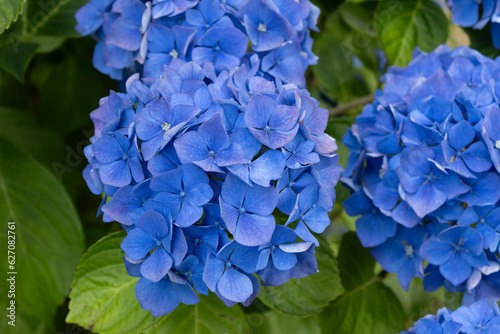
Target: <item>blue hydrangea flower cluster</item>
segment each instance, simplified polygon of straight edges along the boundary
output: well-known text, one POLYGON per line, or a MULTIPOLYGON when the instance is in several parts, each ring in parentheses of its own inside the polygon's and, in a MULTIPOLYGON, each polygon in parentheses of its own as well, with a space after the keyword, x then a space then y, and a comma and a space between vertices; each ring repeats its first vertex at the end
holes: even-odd
POLYGON ((406 331, 401 332, 401 334, 484 334, 491 334, 500 333, 500 310, 497 303, 491 302, 484 300, 480 300, 469 306, 460 306, 457 310, 453 311, 447 308, 443 308, 438 311, 436 315, 428 315, 418 320, 413 327, 406 331))
POLYGON ((471 27, 475 29, 482 29, 489 23, 491 23, 490 27, 492 39, 495 48, 500 49, 500 6, 497 0, 484 0, 480 1, 474 0, 448 0, 448 5, 451 9, 452 13, 452 21, 453 23, 463 27, 471 27))
POLYGON ((138 73, 126 80, 127 93, 112 93, 100 101, 100 107, 91 113, 96 132, 85 152, 89 164, 84 171, 84 177, 93 193, 105 195, 100 211, 105 222, 118 221, 128 233, 121 246, 125 254, 124 260, 130 274, 141 278, 136 285, 136 293, 141 306, 156 316, 164 315, 176 308, 179 303, 193 304, 199 301, 197 293, 207 294, 209 289, 229 306, 239 303, 249 305, 259 292, 259 275, 263 285, 279 286, 292 278, 300 278, 318 272, 314 252, 319 243, 313 233, 322 233, 330 223, 327 211, 332 210, 335 197, 334 187, 340 177, 336 141, 324 132, 327 125, 328 111, 319 107, 317 101, 309 96, 308 92, 290 84, 283 85, 255 75, 257 69, 244 66, 219 73, 213 63, 207 62, 201 67, 195 63, 173 60, 155 80, 139 79, 138 73))
POLYGON ((416 50, 411 63, 405 68, 391 67, 383 79, 385 83, 384 92, 378 91, 372 104, 368 104, 342 140, 350 150, 349 161, 342 180, 354 192, 344 203, 346 211, 350 216, 360 216, 356 222, 357 233, 363 246, 371 248, 371 253, 386 271, 396 273, 402 286, 407 289, 413 277, 424 277, 425 289, 432 291, 444 285, 448 290, 469 292, 473 298, 500 299, 500 262, 498 257, 500 236, 500 58, 495 61, 465 46, 453 50, 443 45, 428 54, 416 50))
POLYGON ((316 24, 320 9, 307 0, 154 0, 92 0, 76 12, 77 25, 76 29, 83 35, 92 35, 98 42, 94 52, 93 64, 101 72, 119 80, 134 73, 142 73, 143 77, 152 78, 156 75, 162 73, 163 65, 167 65, 174 59, 192 61, 202 66, 206 60, 214 63, 216 67, 226 67, 229 71, 243 63, 252 68, 268 79, 277 79, 285 83, 292 83, 300 87, 305 87, 304 72, 308 66, 317 62, 317 58, 311 51, 313 41, 310 35, 310 30, 317 31, 316 24))

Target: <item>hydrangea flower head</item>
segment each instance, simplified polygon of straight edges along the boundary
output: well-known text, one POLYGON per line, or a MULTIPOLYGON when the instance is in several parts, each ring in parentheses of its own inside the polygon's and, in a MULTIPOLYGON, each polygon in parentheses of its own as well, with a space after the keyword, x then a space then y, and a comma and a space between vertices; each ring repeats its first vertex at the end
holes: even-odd
POLYGON ((498 299, 500 294, 491 292, 498 278, 500 268, 499 253, 500 228, 496 214, 500 206, 500 173, 498 168, 500 112, 499 101, 500 68, 496 62, 467 47, 461 47, 453 50, 443 45, 428 54, 416 50, 412 61, 406 68, 391 67, 384 77, 385 89, 377 92, 373 103, 367 105, 342 140, 351 152, 342 180, 354 192, 344 203, 346 211, 350 216, 360 216, 356 222, 357 233, 363 246, 372 248, 371 253, 387 271, 397 273, 401 284, 406 290, 413 277, 423 277, 426 289, 432 291, 443 285, 450 290, 467 292, 471 299, 489 298, 498 299))
POLYGON ((461 306, 455 311, 445 308, 439 309, 436 315, 427 315, 420 319, 407 331, 400 332, 402 334, 435 333, 453 333, 476 334, 497 333, 500 329, 500 310, 497 304, 484 300, 480 300, 468 306, 461 306))
POLYGON ((100 209, 106 222, 117 220, 128 233, 121 245, 129 273, 140 278, 136 287, 137 298, 142 307, 157 316, 171 312, 179 303, 192 304, 199 301, 197 294, 211 291, 229 306, 239 303, 249 306, 260 290, 259 275, 263 285, 280 285, 292 278, 300 278, 318 272, 314 249, 319 245, 314 233, 322 233, 330 223, 327 212, 332 209, 335 198, 334 188, 340 176, 335 140, 322 132, 326 127, 325 110, 304 90, 260 77, 244 65, 231 71, 217 71, 215 65, 207 61, 203 68, 195 63, 176 59, 153 79, 140 80, 138 74, 131 76, 126 83, 127 93, 111 93, 91 115, 97 131, 85 151, 89 164, 83 174, 90 188, 95 194, 104 193, 104 200, 100 209))
POLYGON ((312 41, 309 30, 317 30, 316 25, 320 10, 308 0, 301 1, 289 0, 246 0, 228 1, 206 0, 156 0, 152 1, 138 0, 92 0, 80 9, 75 16, 78 23, 76 29, 83 35, 91 35, 98 43, 95 49, 93 63, 97 69, 115 79, 121 80, 134 73, 140 73, 145 77, 151 78, 162 73, 164 66, 177 59, 194 62, 201 66, 208 61, 229 71, 243 64, 251 65, 259 75, 268 79, 277 79, 284 83, 291 83, 301 87, 305 86, 304 73, 308 66, 317 63, 317 58, 312 52, 312 41))

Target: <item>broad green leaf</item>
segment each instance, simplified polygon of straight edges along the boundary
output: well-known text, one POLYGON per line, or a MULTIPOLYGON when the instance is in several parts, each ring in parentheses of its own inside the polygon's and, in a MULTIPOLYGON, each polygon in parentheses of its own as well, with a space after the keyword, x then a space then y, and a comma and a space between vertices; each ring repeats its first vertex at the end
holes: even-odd
POLYGON ((352 334, 395 333, 403 329, 405 318, 404 311, 398 299, 390 289, 381 282, 381 278, 374 275, 375 261, 370 255, 368 250, 362 247, 354 232, 349 232, 344 237, 340 246, 338 258, 340 273, 346 292, 334 301, 317 316, 318 323, 323 333, 352 334))
POLYGON ((391 290, 379 281, 375 281, 356 289, 348 292, 337 299, 324 310, 318 317, 318 323, 323 333, 350 334, 394 333, 398 333, 404 327, 404 314, 397 298, 391 290))
POLYGON ((74 17, 74 11, 79 4, 84 4, 83 0, 53 0, 49 1, 27 0, 23 13, 23 19, 18 21, 7 31, 11 32, 11 36, 23 41, 29 41, 34 37, 38 35, 57 36, 66 36, 66 34, 74 35, 74 28, 76 24, 74 17), (55 20, 55 26, 51 26, 51 20, 55 20), (73 13, 70 12, 67 8, 73 10, 73 13))
POLYGON ((448 32, 448 21, 442 9, 432 0, 411 0, 407 1, 393 0, 383 0, 377 10, 376 18, 377 30, 381 43, 391 65, 404 66, 408 64, 410 60, 415 47, 419 47, 422 51, 429 52, 447 40, 448 32))
POLYGON ((6 29, 8 29, 11 23, 16 21, 23 8, 23 4, 24 4, 26 0, 2 0, 0 3, 0 34, 6 29))
POLYGON ((200 302, 194 305, 188 305, 180 304, 176 310, 164 317, 160 324, 153 326, 152 330, 146 331, 147 334, 183 334, 187 333, 200 334, 239 334, 248 333, 249 330, 247 321, 251 316, 244 313, 239 305, 228 307, 211 292, 208 296, 200 295, 200 302))
POLYGON ((85 328, 102 334, 111 333, 136 333, 146 330, 162 319, 154 318, 151 314, 140 307, 135 295, 135 286, 138 278, 130 277, 126 271, 123 261, 123 256, 120 246, 126 232, 116 232, 105 237, 89 248, 80 261, 73 279, 72 290, 70 294, 69 313, 66 319, 66 323, 75 323, 85 328))
MULTIPOLYGON (((109 94, 110 87, 114 87, 116 84, 96 71, 88 60, 88 58, 92 51, 92 48, 83 48, 83 51, 88 51, 87 57, 81 57, 75 54, 49 67, 45 64, 44 69, 48 69, 45 74, 39 76, 44 78, 36 81, 40 91, 39 105, 41 117, 45 125, 56 130, 61 133, 68 134, 80 129, 84 129, 89 123, 89 113, 99 106, 99 99, 109 94)), ((77 43, 83 43, 83 40, 78 40, 77 43)))
POLYGON ((37 49, 37 45, 33 43, 24 43, 13 40, 11 44, 5 41, 5 43, 0 43, 0 69, 10 73, 20 82, 24 82, 24 74, 30 61, 34 55, 37 49))
MULTIPOLYGON (((407 292, 401 287, 396 274, 390 274, 384 279, 383 283, 391 289, 398 298, 405 312, 406 321, 409 326, 422 317, 428 314, 435 314, 441 307, 445 306, 445 289, 443 288, 431 293, 425 292, 422 279, 418 278, 413 279, 410 284, 408 292, 407 292)), ((457 294, 452 295, 457 296, 457 300, 461 301, 461 297, 457 294)))
POLYGON ((125 232, 116 232, 105 237, 89 248, 82 258, 75 273, 70 296, 69 313, 66 319, 67 323, 75 323, 85 328, 101 334, 112 333, 178 333, 239 333, 248 332, 248 327, 245 315, 239 306, 228 308, 214 294, 208 297, 200 296, 201 302, 193 306, 180 305, 175 311, 164 317, 153 317, 149 312, 142 309, 135 296, 135 286, 138 278, 131 277, 127 274, 123 261, 123 254, 120 248, 120 244, 125 236, 125 232))
POLYGON ((343 292, 335 257, 327 241, 319 236, 320 246, 316 248, 316 256, 319 272, 304 278, 296 279, 292 279, 280 286, 262 286, 259 295, 260 300, 270 308, 289 314, 304 316, 315 314, 319 312, 333 300, 343 292))
POLYGON ((378 80, 378 61, 376 52, 377 44, 376 34, 371 23, 373 19, 371 14, 375 9, 376 3, 355 4, 351 3, 343 3, 335 12, 326 18, 324 31, 315 39, 314 50, 319 57, 318 65, 312 67, 314 77, 323 93, 328 96, 332 101, 347 102, 357 97, 368 95, 377 88, 378 80))
MULTIPOLYGON (((63 42, 64 38, 80 36, 75 30, 76 22, 74 16, 76 10, 87 2, 86 0, 52 0, 48 1, 30 0, 24 0, 26 2, 23 9, 22 18, 18 20, 13 24, 0 37, 0 69, 10 73, 16 77, 20 82, 24 82, 24 73, 31 59, 36 52, 47 52, 52 50, 63 42)), ((0 1, 0 32, 1 30, 1 7, 4 3, 0 1)), ((22 0, 1 0, 7 3, 11 1, 18 2, 22 0)))
POLYGON ((29 114, 23 111, 0 107, 0 127, 2 131, 1 135, 24 149, 39 161, 49 166, 52 162, 60 160, 65 155, 64 148, 64 142, 59 135, 41 126, 37 120, 29 114))
MULTIPOLYGON (((7 250, 7 222, 15 222, 16 258, 15 268, 9 268, 9 271, 17 272, 16 279, 16 313, 19 320, 33 328, 41 324, 52 327, 52 319, 58 306, 62 304, 69 290, 71 278, 79 258, 83 251, 83 235, 81 225, 73 205, 64 188, 46 168, 25 153, 17 146, 5 139, 0 138, 0 220, 4 228, 0 233, 0 243, 3 249, 7 250)), ((8 288, 4 269, 0 283, 0 295, 5 296, 8 288)), ((15 332, 23 333, 20 326, 15 332)))
POLYGON ((348 48, 329 34, 323 34, 318 37, 314 44, 314 52, 319 58, 318 64, 312 67, 314 77, 318 84, 320 89, 333 101, 347 101, 357 96, 363 95, 368 93, 366 89, 360 82, 355 80, 355 70, 353 66, 352 54, 348 48))
POLYGON ((257 334, 263 333, 282 334, 320 334, 321 332, 317 323, 313 317, 304 318, 271 311, 272 312, 258 313, 253 313, 249 315, 250 333, 257 334))
POLYGON ((77 24, 76 20, 74 16, 76 11, 87 3, 88 3, 88 0, 59 0, 59 8, 56 14, 52 16, 48 22, 42 27, 38 31, 37 35, 41 36, 64 37, 72 37, 72 38, 82 36, 74 29, 77 24))
POLYGON ((375 274, 374 269, 375 265, 375 261, 367 249, 362 246, 354 232, 351 232, 344 235, 339 249, 338 260, 339 267, 342 284, 346 291, 351 291, 361 286, 362 286, 373 278, 375 274))

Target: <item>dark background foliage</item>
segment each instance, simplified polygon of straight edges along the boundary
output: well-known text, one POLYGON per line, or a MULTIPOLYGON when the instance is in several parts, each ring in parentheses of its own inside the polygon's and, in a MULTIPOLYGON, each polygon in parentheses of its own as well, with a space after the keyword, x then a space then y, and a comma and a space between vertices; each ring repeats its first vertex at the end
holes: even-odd
MULTIPOLYGON (((66 324, 71 278, 83 252, 101 238, 121 229, 117 223, 105 223, 95 215, 101 199, 89 192, 80 174, 87 163, 82 152, 92 134, 89 113, 97 107, 100 98, 119 88, 117 83, 93 68, 91 62, 94 42, 90 37, 80 38, 74 30, 74 12, 87 0, 2 0, 0 4, 0 181, 0 215, 2 227, 8 221, 17 220, 17 268, 19 272, 17 297, 18 323, 15 333, 85 333, 93 330, 105 333, 134 333, 136 328, 148 328, 148 332, 190 333, 192 322, 218 332, 293 333, 387 333, 400 331, 424 314, 431 313, 441 306, 457 304, 459 297, 439 291, 433 294, 424 293, 421 284, 412 284, 407 294, 400 288, 395 277, 384 272, 361 246, 354 233, 354 220, 344 213, 340 204, 347 196, 347 191, 339 184, 337 205, 331 215, 333 223, 327 232, 318 256, 321 274, 279 288, 265 289, 251 307, 226 309, 212 299, 203 300, 198 308, 181 307, 174 317, 152 320, 139 309, 130 289, 130 296, 112 300, 118 304, 130 304, 115 311, 133 320, 116 331, 109 328, 103 319, 106 315, 117 321, 123 321, 106 313, 97 294, 91 304, 78 294, 77 282, 98 269, 90 260, 94 257, 115 264, 116 270, 101 277, 111 295, 121 297, 113 288, 118 283, 129 284, 131 279, 124 275, 116 235, 107 238, 91 248, 80 264, 73 286, 76 311, 67 320, 78 324, 66 324), (209 314, 215 308, 220 314, 209 314)), ((332 115, 327 132, 338 140, 342 165, 346 161, 348 152, 340 140, 364 104, 371 101, 387 65, 407 65, 415 46, 427 52, 444 42, 452 46, 471 44, 493 58, 499 52, 491 47, 489 31, 465 31, 450 23, 449 14, 431 0, 397 0, 367 1, 315 0, 323 10, 319 25, 321 32, 315 36, 315 51, 321 61, 308 71, 308 89, 332 115)), ((14 330, 1 321, 0 332, 9 333, 14 330)), ((4 299, 7 288, 2 275, 0 294, 4 299)), ((3 252, 6 239, 3 229, 0 234, 3 252)), ((0 299, 2 310, 7 300, 0 299)))

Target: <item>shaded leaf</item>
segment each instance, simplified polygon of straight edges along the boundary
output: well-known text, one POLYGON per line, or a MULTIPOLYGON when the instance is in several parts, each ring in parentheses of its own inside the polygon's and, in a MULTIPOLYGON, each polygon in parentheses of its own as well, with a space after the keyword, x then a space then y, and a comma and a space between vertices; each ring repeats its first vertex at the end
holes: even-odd
POLYGON ((26 43, 18 42, 14 40, 12 43, 5 42, 0 44, 0 69, 10 73, 20 82, 24 82, 24 74, 26 70, 28 65, 35 53, 37 48, 37 45, 33 43, 26 43))
POLYGON ((338 259, 340 273, 346 292, 334 301, 317 316, 318 323, 323 333, 354 334, 389 333, 397 332, 403 329, 405 318, 403 309, 398 299, 390 289, 382 283, 380 278, 374 275, 375 260, 371 256, 368 250, 362 247, 354 232, 345 234, 340 245, 338 259))
POLYGON ((371 13, 375 8, 376 3, 366 3, 360 4, 344 3, 331 15, 327 17, 324 31, 315 39, 314 50, 319 57, 318 65, 312 67, 314 77, 317 81, 322 92, 326 94, 332 101, 346 102, 358 97, 367 95, 374 92, 378 83, 378 72, 379 62, 376 51, 377 45, 376 33, 373 28, 371 23, 373 19, 371 13))
POLYGON ((321 332, 318 325, 313 317, 303 318, 289 315, 277 312, 268 312, 260 314, 261 313, 249 315, 251 333, 260 333, 285 334, 293 333, 297 334, 301 333, 306 334, 320 334, 321 332))
MULTIPOLYGON (((108 90, 116 84, 109 79, 105 77, 93 68, 90 62, 85 62, 85 57, 76 54, 50 66, 42 65, 48 71, 42 76, 44 80, 38 80, 36 83, 39 88, 39 94, 40 98, 39 102, 41 119, 46 126, 67 134, 86 127, 89 122, 89 113, 98 107, 100 98, 110 93, 108 90)), ((81 51, 91 51, 85 48, 81 51)), ((78 39, 78 43, 83 42, 78 39)), ((68 43, 69 47, 73 44, 68 43)))
POLYGON ((208 334, 237 334, 248 333, 249 330, 247 320, 247 315, 244 313, 239 305, 228 307, 212 293, 208 296, 200 295, 200 302, 194 305, 188 305, 180 304, 177 309, 165 317, 159 324, 154 326, 152 330, 145 332, 149 334, 162 334, 166 333, 171 334, 199 333, 208 334))
POLYGON ((64 142, 60 136, 53 132, 45 128, 40 126, 35 118, 23 111, 0 107, 0 127, 2 130, 2 136, 8 139, 24 149, 41 162, 48 165, 64 156, 64 142))
POLYGON ((305 316, 314 314, 319 312, 333 300, 343 292, 335 257, 327 241, 320 237, 320 247, 317 247, 315 256, 318 262, 318 273, 299 279, 292 279, 280 286, 262 286, 259 295, 260 300, 270 308, 289 314, 305 316))
MULTIPOLYGON (((74 269, 83 250, 83 233, 76 211, 64 188, 46 168, 25 153, 17 146, 5 139, 0 138, 0 221, 5 222, 15 222, 15 250, 16 262, 15 267, 8 270, 17 272, 16 281, 16 316, 32 328, 41 324, 52 327, 52 319, 58 306, 62 304, 69 289, 74 269)), ((0 293, 5 297, 8 286, 4 270, 0 284, 0 293)), ((7 230, 6 225, 0 236, 0 242, 6 250, 7 230)))

